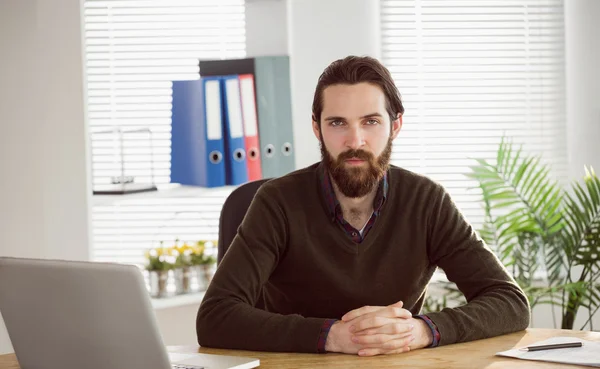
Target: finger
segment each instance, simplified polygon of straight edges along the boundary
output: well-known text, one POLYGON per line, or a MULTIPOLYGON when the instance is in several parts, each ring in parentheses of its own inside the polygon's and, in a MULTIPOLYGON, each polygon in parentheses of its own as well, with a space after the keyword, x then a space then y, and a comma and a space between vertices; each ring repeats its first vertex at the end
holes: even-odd
POLYGON ((412 314, 407 310, 400 308, 388 307, 378 311, 360 316, 351 322, 350 332, 357 333, 363 329, 377 328, 389 323, 407 323, 411 321, 407 319, 412 318, 412 314))
POLYGON ((375 316, 385 317, 390 318, 397 318, 408 319, 412 318, 411 312, 405 309, 391 306, 387 306, 389 307, 382 308, 378 310, 364 314, 355 319, 365 318, 369 318, 375 316))
POLYGON ((404 347, 392 350, 387 350, 379 348, 368 348, 359 350, 358 355, 361 356, 370 356, 396 354, 407 352, 411 349, 407 346, 404 347))
POLYGON ((377 334, 372 335, 354 336, 351 337, 352 342, 365 346, 371 347, 372 346, 381 346, 390 341, 404 340, 408 340, 409 342, 412 337, 412 333, 405 333, 407 334, 399 335, 377 334))
POLYGON ((397 354, 408 352, 411 350, 409 346, 407 346, 400 349, 388 351, 383 353, 384 355, 397 354))
MULTIPOLYGON (((387 307, 381 306, 365 306, 360 308, 352 310, 344 315, 341 319, 346 322, 354 319, 365 314, 375 312, 387 307)), ((388 307, 392 307, 403 308, 403 301, 399 301, 395 303, 387 306, 388 307)))
POLYGON ((388 318, 375 315, 371 315, 367 317, 362 317, 358 318, 355 322, 351 323, 352 324, 349 329, 351 332, 356 334, 364 330, 368 329, 379 328, 385 325, 389 324, 393 324, 396 322, 395 319, 388 318))
POLYGON ((399 301, 395 303, 388 306, 402 308, 403 306, 403 301, 399 301))
POLYGON ((351 311, 342 316, 342 321, 346 322, 354 319, 363 315, 377 311, 382 309, 386 307, 380 306, 365 306, 360 308, 351 311))
POLYGON ((377 348, 381 349, 385 351, 397 350, 403 347, 408 346, 416 339, 412 335, 403 338, 393 339, 380 343, 376 343, 368 345, 363 346, 362 349, 368 349, 377 348))
POLYGON ((409 310, 399 307, 394 306, 390 306, 385 308, 378 311, 377 313, 381 316, 392 318, 399 318, 408 319, 412 318, 412 314, 409 310))
POLYGON ((395 322, 397 323, 388 324, 378 328, 371 328, 355 332, 355 335, 365 335, 380 334, 399 335, 409 333, 414 330, 414 326, 411 322, 410 324, 406 323, 401 323, 395 322))

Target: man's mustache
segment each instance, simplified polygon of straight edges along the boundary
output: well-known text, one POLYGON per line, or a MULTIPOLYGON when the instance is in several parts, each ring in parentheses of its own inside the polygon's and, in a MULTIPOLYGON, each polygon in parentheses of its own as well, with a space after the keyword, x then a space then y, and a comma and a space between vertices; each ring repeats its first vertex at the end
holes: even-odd
POLYGON ((350 159, 356 159, 363 160, 372 161, 374 158, 372 154, 366 151, 359 149, 350 149, 339 154, 337 159, 338 161, 342 161, 350 159))

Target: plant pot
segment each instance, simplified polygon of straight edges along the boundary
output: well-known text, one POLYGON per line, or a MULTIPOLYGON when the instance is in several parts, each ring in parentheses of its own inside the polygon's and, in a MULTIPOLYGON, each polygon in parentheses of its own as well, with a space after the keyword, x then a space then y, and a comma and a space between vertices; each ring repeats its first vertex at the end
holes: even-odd
POLYGON ((202 267, 198 265, 194 265, 190 267, 191 281, 191 291, 194 292, 204 291, 206 288, 204 279, 204 275, 202 267))
POLYGON ((175 275, 176 294, 185 294, 191 292, 191 288, 192 282, 191 284, 192 274, 191 269, 188 265, 184 267, 175 269, 174 273, 175 275))
POLYGON ((151 297, 158 298, 163 298, 168 296, 168 270, 158 270, 156 271, 149 271, 149 275, 150 293, 151 297))
POLYGON ((205 289, 207 289, 210 282, 211 281, 214 274, 214 264, 204 264, 203 266, 202 264, 202 269, 203 277, 205 285, 205 289))

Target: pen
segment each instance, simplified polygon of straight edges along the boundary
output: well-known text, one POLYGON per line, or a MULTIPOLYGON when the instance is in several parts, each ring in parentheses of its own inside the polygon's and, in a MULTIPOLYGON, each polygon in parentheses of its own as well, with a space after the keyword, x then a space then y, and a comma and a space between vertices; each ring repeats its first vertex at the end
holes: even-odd
POLYGON ((583 346, 582 342, 572 342, 568 343, 553 344, 545 345, 541 345, 531 346, 519 349, 522 351, 533 351, 548 350, 555 349, 568 348, 581 347, 583 346))

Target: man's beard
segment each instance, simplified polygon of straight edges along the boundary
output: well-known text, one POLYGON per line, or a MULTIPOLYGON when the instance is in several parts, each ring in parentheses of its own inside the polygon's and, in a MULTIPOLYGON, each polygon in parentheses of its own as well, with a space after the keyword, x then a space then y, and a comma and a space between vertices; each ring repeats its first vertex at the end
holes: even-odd
POLYGON ((360 149, 356 150, 351 149, 340 153, 335 160, 328 151, 321 136, 320 144, 322 160, 336 185, 343 195, 349 198, 358 198, 366 195, 379 184, 385 173, 388 169, 392 150, 392 138, 390 137, 384 150, 377 158, 371 153, 360 149), (356 167, 347 167, 344 161, 354 158, 366 161, 367 167, 358 166, 356 167))

